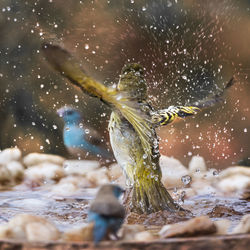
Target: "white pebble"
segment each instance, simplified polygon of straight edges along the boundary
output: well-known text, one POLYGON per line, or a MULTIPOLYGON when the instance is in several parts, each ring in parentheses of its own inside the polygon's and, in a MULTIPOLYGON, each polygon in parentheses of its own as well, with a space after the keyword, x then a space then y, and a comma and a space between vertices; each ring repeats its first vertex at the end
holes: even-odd
POLYGON ((42 163, 36 166, 31 167, 25 170, 25 177, 32 180, 36 180, 41 181, 39 180, 45 181, 54 180, 58 180, 60 179, 64 176, 64 172, 62 167, 55 164, 44 162, 46 163, 42 163))
POLYGON ((82 160, 67 160, 63 162, 63 167, 66 175, 80 175, 85 176, 87 173, 100 167, 100 165, 98 161, 82 160))
POLYGON ((183 186, 182 179, 181 181, 182 176, 188 175, 188 171, 186 167, 179 161, 178 160, 173 158, 174 157, 161 156, 160 161, 160 165, 162 172, 162 181, 165 187, 170 188, 171 186, 171 188, 179 186, 183 186))
POLYGON ((243 234, 250 233, 250 214, 246 214, 248 215, 243 216, 239 224, 233 229, 232 234, 243 234))
POLYGON ((200 156, 193 156, 189 163, 189 169, 190 173, 202 172, 206 172, 207 170, 206 164, 204 158, 200 156))
POLYGON ((108 177, 107 170, 105 168, 101 168, 103 169, 94 170, 87 173, 86 177, 89 182, 93 185, 93 187, 99 186, 110 182, 109 178, 108 177))
POLYGON ((20 149, 16 148, 8 148, 6 149, 1 152, 0 153, 0 164, 6 164, 12 161, 19 161, 21 157, 22 153, 21 153, 20 149))
POLYGON ((28 167, 40 164, 41 163, 50 162, 48 163, 53 163, 58 165, 62 165, 65 159, 63 157, 55 155, 49 154, 35 153, 31 153, 27 155, 23 158, 23 163, 28 167))
POLYGON ((142 232, 136 233, 134 237, 134 240, 137 241, 141 241, 141 242, 154 240, 155 239, 153 235, 149 232, 148 231, 144 231, 142 232))
POLYGON ((36 216, 29 214, 19 214, 14 217, 5 225, 0 225, 0 238, 3 239, 9 238, 18 240, 35 241, 50 241, 59 239, 60 235, 60 233, 56 227, 50 222, 44 218, 37 216, 36 216))

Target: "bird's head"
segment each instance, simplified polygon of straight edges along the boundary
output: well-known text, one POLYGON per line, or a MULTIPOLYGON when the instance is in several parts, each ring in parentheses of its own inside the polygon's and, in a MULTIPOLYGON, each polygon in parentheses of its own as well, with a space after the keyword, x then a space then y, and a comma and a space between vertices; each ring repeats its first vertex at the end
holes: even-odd
POLYGON ((120 187, 120 186, 112 184, 106 184, 102 186, 101 186, 97 194, 97 196, 103 197, 101 196, 105 195, 110 194, 114 195, 118 200, 119 198, 125 191, 125 190, 120 187))
POLYGON ((147 91, 147 87, 146 82, 144 78, 144 70, 142 66, 140 64, 136 63, 132 63, 124 66, 122 69, 119 82, 117 87, 119 91, 124 91, 129 93, 131 97, 134 97, 140 100, 142 99, 146 99, 147 91))
POLYGON ((61 117, 62 117, 65 122, 68 123, 72 123, 79 122, 82 118, 80 111, 79 111, 73 107, 69 106, 65 106, 57 110, 57 114, 61 117))

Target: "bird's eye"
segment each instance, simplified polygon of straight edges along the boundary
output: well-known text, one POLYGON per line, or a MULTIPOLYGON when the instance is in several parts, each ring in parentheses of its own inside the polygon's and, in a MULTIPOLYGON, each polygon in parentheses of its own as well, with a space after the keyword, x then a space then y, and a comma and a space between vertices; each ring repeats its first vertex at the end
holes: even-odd
POLYGON ((73 113, 73 111, 68 111, 67 113, 68 115, 72 115, 73 113))

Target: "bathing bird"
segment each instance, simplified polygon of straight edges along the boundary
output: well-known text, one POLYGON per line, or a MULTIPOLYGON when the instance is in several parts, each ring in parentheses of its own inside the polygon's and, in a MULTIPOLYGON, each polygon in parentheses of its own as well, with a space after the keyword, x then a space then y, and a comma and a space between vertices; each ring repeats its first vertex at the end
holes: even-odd
POLYGON ((88 214, 88 218, 89 222, 93 222, 94 224, 93 232, 93 236, 95 244, 98 244, 102 240, 106 238, 110 235, 117 237, 117 232, 123 223, 125 216, 125 210, 119 201, 119 197, 121 196, 124 191, 121 187, 111 184, 107 184, 102 186, 101 186, 95 198, 90 207, 88 214))
POLYGON ((63 133, 63 137, 64 143, 67 149, 71 155, 85 159, 105 159, 105 161, 111 161, 112 157, 113 157, 111 151, 108 150, 108 146, 97 131, 83 123, 84 119, 80 111, 75 108, 71 106, 65 106, 57 110, 58 115, 63 118, 64 124, 63 133))
MULTIPOLYGON (((179 118, 183 118, 190 115, 196 114, 200 109, 199 105, 174 106, 158 111, 153 108, 148 101, 147 86, 144 74, 144 69, 140 64, 134 63, 126 65, 122 68, 118 84, 108 87, 87 75, 78 62, 70 53, 58 46, 45 43, 42 48, 44 55, 53 68, 58 71, 61 75, 67 78, 75 85, 81 88, 83 92, 98 98, 112 108, 109 125, 110 141, 116 159, 126 176, 128 182, 132 187, 130 207, 131 210, 138 213, 152 213, 162 210, 177 211, 181 208, 172 198, 164 186, 161 181, 162 174, 159 162, 160 155, 159 148, 159 141, 155 129, 161 125, 165 125, 179 118)), ((210 102, 204 102, 204 107, 214 103, 214 101, 210 102)), ((218 95, 219 100, 223 92, 218 95)), ((233 83, 228 83, 229 88, 233 83)))

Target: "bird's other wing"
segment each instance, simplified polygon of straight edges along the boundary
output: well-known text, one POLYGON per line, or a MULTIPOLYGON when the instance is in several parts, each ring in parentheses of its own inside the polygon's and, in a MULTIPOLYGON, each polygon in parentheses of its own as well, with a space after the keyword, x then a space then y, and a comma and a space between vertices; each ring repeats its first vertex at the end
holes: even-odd
POLYGON ((179 118, 184 118, 188 116, 194 115, 196 114, 203 109, 206 108, 210 107, 218 103, 224 101, 223 96, 226 90, 232 86, 235 82, 235 81, 234 77, 232 77, 227 84, 224 89, 219 89, 219 91, 215 94, 214 95, 189 105, 185 106, 171 106, 165 109, 160 110, 151 112, 151 120, 155 127, 160 126, 166 125, 171 123, 179 118))
POLYGON ((235 84, 236 81, 234 77, 232 77, 228 82, 224 88, 222 89, 218 89, 217 93, 216 93, 213 95, 204 99, 193 103, 192 105, 197 107, 201 109, 211 107, 216 104, 222 102, 224 100, 223 96, 227 90, 228 89, 235 84))
POLYGON ((201 110, 197 107, 191 106, 170 106, 168 108, 156 111, 151 112, 151 120, 153 124, 157 127, 157 126, 161 126, 169 124, 176 120, 178 118, 185 118, 185 117, 193 115, 200 111, 201 110))

